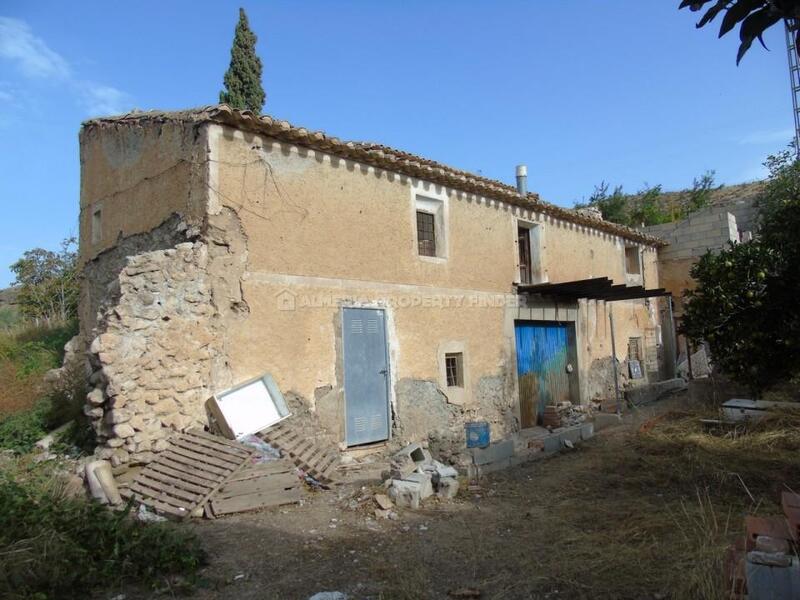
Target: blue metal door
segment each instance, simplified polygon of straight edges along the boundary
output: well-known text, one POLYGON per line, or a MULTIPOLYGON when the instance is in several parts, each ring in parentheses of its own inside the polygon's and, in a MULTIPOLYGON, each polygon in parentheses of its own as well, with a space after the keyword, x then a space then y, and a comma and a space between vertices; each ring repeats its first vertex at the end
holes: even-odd
POLYGON ((572 323, 531 322, 517 321, 515 325, 516 348, 521 422, 522 427, 531 427, 541 420, 546 405, 553 404, 566 400, 573 400, 577 382, 577 377, 574 327, 572 323))
POLYGON ((346 423, 346 442, 348 446, 353 446, 386 440, 389 436, 389 403, 388 398, 389 370, 384 311, 379 309, 353 308, 343 308, 343 319, 344 386, 346 423))

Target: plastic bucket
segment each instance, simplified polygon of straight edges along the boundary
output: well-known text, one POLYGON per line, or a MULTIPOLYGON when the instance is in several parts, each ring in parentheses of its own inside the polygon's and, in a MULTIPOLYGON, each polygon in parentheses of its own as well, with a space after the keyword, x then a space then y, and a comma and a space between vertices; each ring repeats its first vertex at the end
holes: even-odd
POLYGON ((465 422, 466 444, 468 448, 483 448, 489 446, 490 442, 490 426, 488 422, 465 422))

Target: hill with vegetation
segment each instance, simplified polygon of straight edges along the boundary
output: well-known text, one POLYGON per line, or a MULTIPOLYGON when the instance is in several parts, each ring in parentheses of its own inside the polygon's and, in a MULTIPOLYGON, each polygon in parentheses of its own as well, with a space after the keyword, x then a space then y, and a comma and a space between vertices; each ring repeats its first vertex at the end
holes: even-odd
POLYGON ((759 181, 730 185, 715 185, 714 172, 708 172, 694 180, 691 188, 677 191, 664 191, 660 185, 648 186, 634 194, 624 193, 622 186, 617 186, 612 189, 604 182, 597 186, 587 202, 574 204, 576 209, 591 207, 599 209, 604 219, 613 222, 632 227, 641 227, 679 221, 696 211, 709 206, 725 205, 738 200, 752 200, 764 191, 765 182, 759 181))

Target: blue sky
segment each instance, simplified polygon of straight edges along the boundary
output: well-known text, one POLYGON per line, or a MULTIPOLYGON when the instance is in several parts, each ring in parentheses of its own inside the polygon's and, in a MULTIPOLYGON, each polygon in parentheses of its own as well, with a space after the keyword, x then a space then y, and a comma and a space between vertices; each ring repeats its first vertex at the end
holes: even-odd
MULTIPOLYGON (((765 37, 770 53, 755 44, 738 69, 735 64, 737 33, 717 41, 716 28, 695 30, 698 14, 677 10, 678 0, 425 1, 242 1, 258 37, 268 98, 264 112, 344 138, 380 142, 511 183, 516 163, 529 165, 529 187, 550 201, 567 206, 589 194, 602 179, 634 192, 646 183, 672 189, 686 187, 704 170, 715 169, 719 183, 735 183, 763 176, 762 160, 792 138, 791 103, 783 35, 777 27, 765 37)), ((79 195, 78 129, 85 118, 133 109, 181 108, 217 102, 240 2, 141 1, 136 3, 4 0, 0 14, 0 287, 14 280, 7 267, 27 249, 38 246, 56 248, 62 238, 76 233, 79 195)))

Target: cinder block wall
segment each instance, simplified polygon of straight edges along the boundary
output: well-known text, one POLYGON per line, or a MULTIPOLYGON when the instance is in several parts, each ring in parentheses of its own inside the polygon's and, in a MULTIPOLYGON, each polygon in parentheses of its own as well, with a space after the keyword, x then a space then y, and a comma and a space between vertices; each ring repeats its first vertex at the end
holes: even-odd
POLYGON ((665 239, 670 245, 659 250, 659 260, 678 260, 699 257, 709 250, 715 251, 725 248, 730 240, 734 242, 739 240, 736 216, 729 212, 728 207, 709 207, 693 214, 683 221, 647 227, 643 229, 646 233, 665 239))

